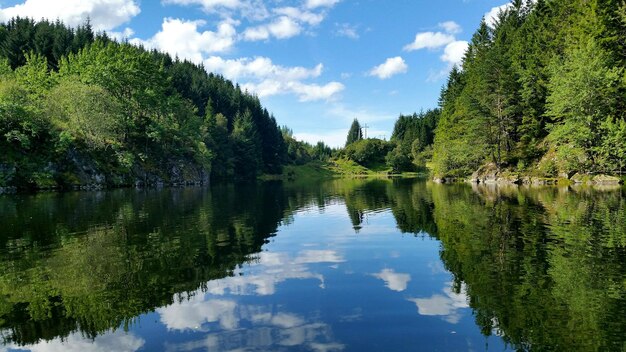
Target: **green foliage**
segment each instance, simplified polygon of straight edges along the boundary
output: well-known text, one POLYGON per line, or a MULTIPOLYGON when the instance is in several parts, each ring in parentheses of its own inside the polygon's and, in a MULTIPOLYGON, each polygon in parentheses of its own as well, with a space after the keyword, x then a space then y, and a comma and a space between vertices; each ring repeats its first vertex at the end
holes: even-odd
POLYGON ((623 163, 605 140, 613 129, 619 136, 619 126, 626 117, 624 73, 626 23, 622 21, 625 7, 623 2, 610 0, 576 1, 553 0, 532 2, 517 1, 498 16, 495 28, 490 28, 483 22, 473 37, 463 62, 462 68, 453 70, 442 92, 440 102, 442 113, 436 133, 433 151, 433 166, 437 176, 467 176, 486 163, 493 163, 499 169, 514 169, 521 164, 527 169, 535 167, 544 168, 549 164, 559 172, 610 172, 618 170, 623 163))
MULTIPOLYGON (((555 120, 555 124, 551 130, 547 140, 566 151, 565 155, 577 155, 576 162, 570 158, 565 172, 581 170, 590 171, 599 169, 598 152, 605 136, 601 127, 603 121, 608 117, 615 116, 616 102, 620 99, 618 94, 618 86, 623 69, 615 67, 610 67, 608 54, 592 39, 569 51, 565 62, 556 61, 553 66, 553 77, 549 86, 550 94, 547 101, 548 115, 555 120)), ((613 125, 606 125, 608 129, 613 125)))
POLYGON ((340 154, 340 156, 353 161, 363 166, 368 167, 374 166, 378 164, 384 164, 386 156, 393 147, 392 143, 377 139, 362 139, 349 144, 340 154))
POLYGON ((397 146, 385 156, 385 160, 386 164, 391 168, 393 173, 398 173, 406 171, 413 171, 414 164, 412 163, 411 158, 412 155, 405 150, 401 146, 397 146))
POLYGON ((354 119, 354 120, 349 129, 346 143, 346 147, 355 142, 359 141, 363 139, 363 134, 361 126, 358 120, 359 119, 354 119))
MULTIPOLYGON (((260 251, 266 240, 274 234, 283 217, 292 211, 282 189, 270 184, 259 187, 252 185, 240 185, 235 189, 215 186, 209 193, 204 190, 167 191, 149 194, 122 191, 110 192, 105 198, 95 194, 37 195, 19 202, 8 201, 0 204, 2 215, 0 223, 8 232, 0 238, 2 269, 0 273, 0 327, 4 332, 2 342, 24 346, 59 337, 78 331, 92 338, 111 330, 131 326, 137 316, 176 301, 177 295, 202 289, 208 281, 231 276, 238 266, 251 261, 251 255, 260 251), (191 220, 186 227, 170 227, 184 217, 191 220)), ((43 183, 50 180, 49 174, 38 173, 35 181, 43 183)))
MULTIPOLYGON (((187 178, 185 170, 195 170, 194 180, 210 178, 217 179, 252 179, 262 172, 279 173, 286 160, 287 147, 274 117, 262 107, 258 98, 245 92, 222 77, 207 73, 202 66, 176 60, 165 54, 110 40, 106 34, 94 34, 89 22, 72 30, 61 23, 15 19, 0 25, 0 110, 1 134, 0 147, 8 151, 0 163, 16 169, 13 185, 38 187, 42 184, 51 185, 69 175, 84 173, 101 175, 120 184, 187 178), (51 182, 34 182, 44 170, 51 182)), ((310 152, 317 159, 329 154, 326 148, 310 152)))
POLYGON ((426 159, 423 153, 426 149, 430 149, 434 141, 434 136, 441 112, 438 108, 410 116, 401 115, 395 123, 394 129, 391 141, 398 145, 386 156, 387 165, 395 172, 414 171, 417 169, 425 170, 426 159))
POLYGON ((80 141, 90 150, 103 150, 109 148, 117 148, 121 146, 121 136, 122 106, 105 90, 99 86, 90 86, 71 78, 62 81, 59 85, 52 90, 48 96, 48 114, 59 130, 63 130, 66 135, 71 136, 71 141, 80 141))
POLYGON ((237 156, 234 163, 234 175, 245 179, 256 178, 258 170, 258 164, 261 160, 260 149, 260 140, 255 126, 252 120, 252 116, 249 110, 242 115, 238 115, 236 119, 232 135, 233 145, 233 154, 237 156))

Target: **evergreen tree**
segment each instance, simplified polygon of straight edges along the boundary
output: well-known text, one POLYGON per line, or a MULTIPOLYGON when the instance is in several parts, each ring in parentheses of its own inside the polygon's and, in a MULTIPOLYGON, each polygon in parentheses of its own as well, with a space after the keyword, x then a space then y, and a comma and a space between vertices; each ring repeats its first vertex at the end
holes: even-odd
POLYGON ((126 184, 154 173, 166 181, 170 170, 182 175, 181 169, 210 171, 212 179, 252 179, 262 172, 280 174, 283 163, 287 162, 287 147, 275 119, 260 103, 258 97, 248 94, 222 76, 207 73, 202 66, 176 60, 160 52, 113 41, 104 33, 94 34, 89 22, 73 30, 61 23, 17 18, 0 25, 0 120, 4 123, 0 130, 0 146, 6 156, 2 161, 12 172, 11 178, 0 174, 1 185, 14 185, 22 187, 54 187, 76 171, 72 168, 76 160, 88 160, 117 184, 126 184))
POLYGON ((346 145, 347 146, 355 142, 363 139, 362 131, 361 126, 358 120, 358 119, 355 118, 349 130, 347 138, 346 145))

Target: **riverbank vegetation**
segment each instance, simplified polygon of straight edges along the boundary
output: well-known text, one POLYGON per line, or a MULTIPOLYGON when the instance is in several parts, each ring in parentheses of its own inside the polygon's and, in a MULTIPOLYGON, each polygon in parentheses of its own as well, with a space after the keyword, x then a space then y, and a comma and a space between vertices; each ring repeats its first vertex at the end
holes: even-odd
POLYGON ((0 188, 55 188, 89 184, 112 186, 143 184, 206 182, 212 180, 252 180, 262 175, 282 175, 288 179, 307 171, 299 167, 308 165, 313 174, 351 175, 428 173, 440 179, 506 178, 519 183, 522 177, 584 179, 596 174, 623 174, 626 164, 626 5, 623 0, 542 0, 532 1, 514 0, 492 21, 483 20, 473 36, 460 67, 453 68, 441 94, 438 108, 398 117, 390 141, 366 137, 359 120, 354 119, 343 148, 334 149, 321 142, 314 145, 296 140, 288 127, 278 128, 276 120, 261 104, 259 99, 221 76, 209 73, 201 66, 126 43, 118 43, 103 33, 94 33, 88 23, 72 30, 61 23, 16 18, 0 26, 0 179, 0 188))
POLYGON ((626 165, 626 40, 626 3, 619 0, 550 0, 528 1, 516 0, 497 17, 493 27, 483 20, 472 39, 461 67, 453 69, 441 96, 441 115, 433 147, 433 167, 436 177, 467 177, 483 165, 490 163, 499 171, 505 170, 546 177, 570 177, 576 173, 621 173, 626 165))
POLYGON ((81 184, 114 185, 201 182, 211 179, 253 179, 261 173, 279 173, 288 156, 286 144, 274 118, 260 103, 257 97, 246 92, 221 76, 209 73, 202 67, 159 52, 111 40, 106 34, 95 34, 88 23, 73 30, 61 23, 16 18, 0 26, 0 147, 2 154, 0 161, 0 187, 35 188, 53 188, 81 184))
MULTIPOLYGON (((392 172, 415 171, 430 171, 437 179, 474 179, 511 182, 556 182, 557 178, 580 182, 593 178, 595 174, 623 174, 626 167, 626 37, 626 2, 619 0, 545 0, 531 1, 515 0, 497 16, 493 23, 484 19, 473 36, 461 66, 453 68, 442 91, 438 108, 410 116, 399 116, 390 141, 364 140, 357 120, 351 127, 345 149, 337 153, 337 157, 353 161, 365 167, 383 164, 392 172)), ((618 177, 611 177, 609 182, 619 182, 618 177)))

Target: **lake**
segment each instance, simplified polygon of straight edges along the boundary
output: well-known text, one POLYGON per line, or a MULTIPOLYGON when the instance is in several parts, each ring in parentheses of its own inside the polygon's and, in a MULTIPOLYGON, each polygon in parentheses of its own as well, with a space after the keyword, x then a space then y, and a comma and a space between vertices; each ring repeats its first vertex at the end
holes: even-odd
POLYGON ((313 183, 273 183, 159 190, 120 190, 103 192, 49 193, 0 197, 0 351, 381 351, 626 350, 626 192, 624 188, 534 188, 440 185, 407 179, 399 180, 336 180, 313 183))

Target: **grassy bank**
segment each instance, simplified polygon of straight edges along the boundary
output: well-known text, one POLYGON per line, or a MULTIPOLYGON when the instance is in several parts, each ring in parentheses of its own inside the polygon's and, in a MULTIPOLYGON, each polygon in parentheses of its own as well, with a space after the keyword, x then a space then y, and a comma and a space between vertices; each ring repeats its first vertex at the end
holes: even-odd
POLYGON ((367 168, 359 164, 349 160, 343 159, 339 159, 326 162, 315 161, 302 165, 291 165, 285 166, 282 174, 278 175, 261 175, 260 180, 311 180, 337 178, 347 177, 347 178, 406 177, 427 177, 427 173, 417 173, 411 172, 397 173, 393 173, 392 170, 383 164, 377 165, 367 168))

